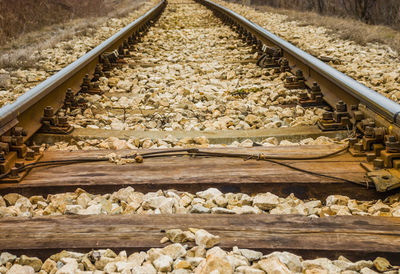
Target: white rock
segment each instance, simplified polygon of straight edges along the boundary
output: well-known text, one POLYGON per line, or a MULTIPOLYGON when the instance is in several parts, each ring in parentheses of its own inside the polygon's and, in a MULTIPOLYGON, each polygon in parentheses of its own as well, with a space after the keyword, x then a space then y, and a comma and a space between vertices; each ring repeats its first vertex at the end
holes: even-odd
POLYGON ((240 254, 246 258, 250 262, 259 260, 263 255, 262 252, 260 252, 248 249, 239 249, 240 254))
POLYGON ((169 256, 165 255, 161 255, 155 260, 153 262, 154 265, 157 270, 163 272, 171 271, 171 267, 173 262, 173 259, 169 256))
POLYGON ((213 235, 205 230, 201 229, 200 229, 196 231, 195 236, 195 240, 196 244, 200 246, 204 246, 206 248, 210 248, 216 245, 220 242, 220 237, 218 236, 213 235))
POLYGON ((268 193, 261 193, 256 195, 253 200, 253 206, 257 206, 259 208, 263 210, 270 210, 277 206, 279 203, 279 197, 271 193, 267 192, 268 193))
POLYGON ((197 191, 196 195, 201 198, 208 200, 211 200, 216 198, 217 197, 222 195, 222 192, 215 188, 210 188, 204 191, 198 192, 197 191))

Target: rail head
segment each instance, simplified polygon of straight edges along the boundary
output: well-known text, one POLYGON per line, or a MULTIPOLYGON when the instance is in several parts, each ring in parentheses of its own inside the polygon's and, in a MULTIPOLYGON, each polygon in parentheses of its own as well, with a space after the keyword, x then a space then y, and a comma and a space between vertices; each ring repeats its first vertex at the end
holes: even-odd
POLYGON ((257 24, 251 21, 231 10, 209 0, 197 0, 201 3, 224 14, 262 40, 266 40, 283 50, 287 54, 291 56, 306 65, 307 67, 323 76, 323 77, 337 86, 366 106, 377 114, 383 117, 389 122, 394 124, 400 127, 400 104, 397 103, 378 93, 321 61, 317 58, 296 47, 292 44, 266 30, 257 24))

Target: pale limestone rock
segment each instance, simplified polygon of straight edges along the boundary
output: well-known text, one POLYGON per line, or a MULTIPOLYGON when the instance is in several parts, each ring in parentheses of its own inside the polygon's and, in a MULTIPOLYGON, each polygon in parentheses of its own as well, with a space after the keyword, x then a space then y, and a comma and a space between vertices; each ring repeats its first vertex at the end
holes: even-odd
POLYGON ((183 269, 191 269, 192 267, 190 263, 186 260, 176 260, 174 263, 173 268, 174 270, 183 269))
POLYGON ((263 212, 257 207, 253 207, 246 205, 242 206, 236 206, 232 207, 232 210, 237 214, 260 214, 263 212))
POLYGON ((132 82, 128 80, 119 80, 117 84, 117 88, 122 89, 126 91, 130 91, 130 90, 132 86, 132 82))
POLYGON ((235 269, 235 273, 252 274, 265 274, 265 272, 263 270, 259 269, 249 266, 240 266, 235 269))
POLYGON ((11 205, 12 206, 16 204, 14 203, 16 203, 18 199, 23 198, 23 196, 19 194, 15 193, 10 193, 3 196, 4 199, 7 203, 7 205, 11 205))
POLYGON ((243 256, 250 262, 256 261, 260 259, 264 255, 260 252, 248 249, 239 249, 240 254, 243 256))
POLYGON ((348 204, 349 198, 349 197, 341 195, 331 195, 326 198, 326 204, 327 206, 338 205, 344 205, 344 206, 348 204))
POLYGON ((80 215, 98 215, 102 213, 102 205, 100 204, 92 204, 94 205, 90 205, 88 208, 79 210, 78 213, 80 215))
POLYGON ((7 274, 34 274, 35 272, 35 271, 32 267, 27 265, 23 266, 18 264, 14 264, 6 273, 7 274))
POLYGON ((210 254, 211 255, 207 255, 207 258, 199 264, 194 273, 197 274, 222 273, 227 274, 233 274, 233 269, 226 257, 220 257, 216 255, 210 254))
POLYGON ((27 212, 31 209, 32 205, 29 199, 25 197, 20 197, 15 203, 15 208, 17 208, 22 212, 27 212))
POLYGON ((363 274, 377 274, 378 272, 371 270, 373 269, 368 268, 364 267, 366 268, 361 269, 360 273, 363 274))
POLYGON ((167 246, 162 249, 162 253, 169 256, 170 257, 174 260, 175 260, 178 258, 183 257, 186 255, 186 251, 184 247, 179 243, 175 243, 167 246))
POLYGON ((130 196, 135 194, 134 188, 130 187, 132 186, 127 186, 129 187, 119 189, 119 190, 111 194, 111 200, 116 201, 121 201, 128 202, 128 201, 130 198, 130 196))
POLYGON ((82 206, 80 205, 66 205, 65 209, 64 214, 79 214, 80 211, 83 210, 82 206))
POLYGON ((91 200, 90 196, 86 193, 83 193, 79 195, 77 199, 77 204, 81 206, 82 208, 86 208, 91 200))
POLYGON ((278 257, 272 256, 265 259, 260 260, 258 263, 259 267, 263 270, 269 274, 287 274, 292 273, 287 267, 287 266, 280 261, 278 257))
POLYGON ((57 274, 68 274, 75 273, 78 269, 78 263, 75 261, 71 261, 60 268, 56 273, 57 274))
POLYGON ((216 245, 220 242, 220 237, 218 236, 213 235, 210 233, 202 229, 200 229, 196 231, 195 236, 195 241, 197 245, 207 247, 205 248, 210 248, 216 245))
POLYGON ((210 188, 204 191, 198 192, 197 191, 196 195, 201 198, 208 200, 215 200, 216 197, 223 195, 222 192, 215 188, 210 188))
POLYGON ((379 212, 390 212, 391 210, 391 208, 387 205, 383 203, 380 200, 368 209, 368 213, 373 214, 375 214, 379 212))
POLYGON ((271 193, 267 192, 268 193, 264 193, 258 194, 254 197, 253 202, 253 206, 257 206, 259 208, 263 210, 270 210, 277 206, 279 203, 279 197, 271 193))
POLYGON ((377 257, 373 262, 373 263, 375 267, 379 272, 383 272, 388 271, 391 267, 391 266, 390 262, 386 259, 382 257, 377 257))
POLYGON ((145 252, 138 252, 131 254, 127 259, 127 261, 131 263, 136 266, 140 266, 144 262, 147 255, 145 252))
POLYGON ((338 273, 340 272, 340 268, 336 266, 329 260, 325 258, 317 258, 319 259, 309 260, 303 261, 302 264, 303 269, 308 269, 319 268, 324 269, 330 272, 331 273, 338 273))
POLYGON ((254 142, 252 140, 248 139, 247 139, 243 141, 239 144, 239 148, 240 147, 248 148, 253 147, 254 142))
POLYGON ((161 248, 152 248, 147 251, 147 255, 146 260, 152 262, 158 258, 159 256, 164 255, 161 248))
POLYGON ((240 266, 247 266, 249 265, 249 261, 248 263, 247 259, 240 255, 236 255, 235 254, 231 255, 227 255, 226 258, 232 267, 234 269, 235 269, 240 266))
MULTIPOLYGON (((180 201, 179 199, 179 204, 184 207, 186 207, 191 204, 191 203, 193 199, 193 195, 188 195, 188 193, 184 193, 181 197, 180 201)), ((222 197, 221 195, 220 197, 222 197)))
POLYGON ((302 270, 302 261, 301 257, 288 252, 274 252, 266 256, 267 258, 273 256, 277 257, 283 263, 288 267, 290 271, 297 272, 301 272, 302 270))
POLYGON ((2 196, 0 194, 0 207, 5 207, 6 206, 6 202, 2 196))
POLYGON ((19 260, 19 264, 24 265, 26 265, 30 266, 37 272, 41 269, 42 265, 42 261, 39 258, 35 257, 30 257, 23 255, 22 254, 19 260))
POLYGON ((202 246, 194 246, 194 247, 187 251, 186 257, 206 257, 206 249, 202 246))
POLYGON ((198 137, 194 137, 193 140, 196 144, 203 145, 207 145, 209 144, 209 140, 204 136, 200 136, 198 137))
POLYGON ((156 274, 157 272, 157 271, 151 263, 144 263, 143 266, 139 266, 133 267, 132 272, 134 274, 156 274))
POLYGON ((112 273, 117 271, 116 262, 113 261, 108 263, 104 266, 103 270, 106 272, 104 273, 112 273))
POLYGON ((235 211, 229 209, 218 207, 214 207, 211 209, 211 213, 216 214, 235 214, 235 211))
POLYGON ((11 262, 11 263, 18 257, 10 253, 6 252, 2 252, 0 255, 0 265, 3 265, 7 263, 7 262, 11 262))
POLYGON ((190 213, 197 213, 202 214, 211 212, 210 211, 210 209, 203 206, 199 204, 195 204, 195 206, 194 204, 190 210, 190 213))
POLYGON ((173 259, 169 256, 165 255, 161 255, 155 260, 153 262, 154 265, 157 270, 163 272, 171 271, 171 267, 173 262, 173 259))
POLYGON ((192 233, 188 231, 183 231, 180 229, 171 229, 166 231, 166 235, 172 243, 181 243, 189 241, 193 241, 195 240, 194 237, 193 233, 192 233))

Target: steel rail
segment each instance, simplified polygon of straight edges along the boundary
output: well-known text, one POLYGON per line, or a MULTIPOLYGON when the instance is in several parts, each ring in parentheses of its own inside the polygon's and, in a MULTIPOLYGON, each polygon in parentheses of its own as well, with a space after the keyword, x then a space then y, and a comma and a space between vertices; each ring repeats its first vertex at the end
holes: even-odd
POLYGON ((350 104, 359 102, 365 105, 374 112, 386 118, 389 122, 400 126, 400 105, 342 73, 311 55, 296 47, 292 44, 266 30, 257 24, 252 22, 244 17, 229 9, 209 0, 196 0, 200 3, 223 14, 246 29, 263 42, 268 42, 282 49, 285 57, 297 67, 302 69, 306 76, 310 77, 310 79, 316 80, 323 88, 325 80, 330 83, 325 83, 325 94, 322 90, 329 104, 334 105, 340 99, 350 104), (336 93, 341 89, 354 98, 346 99, 341 96, 330 98, 327 90, 336 93))
POLYGON ((84 75, 93 71, 96 64, 98 63, 100 55, 105 52, 116 49, 126 39, 142 26, 159 14, 166 5, 166 0, 161 0, 159 3, 143 15, 122 29, 102 43, 69 65, 17 98, 15 102, 6 105, 0 108, 0 135, 4 133, 17 124, 22 126, 27 132, 26 140, 37 131, 41 127, 40 120, 44 107, 48 105, 57 107, 56 110, 61 106, 65 96, 66 88, 77 86, 76 81, 84 75))

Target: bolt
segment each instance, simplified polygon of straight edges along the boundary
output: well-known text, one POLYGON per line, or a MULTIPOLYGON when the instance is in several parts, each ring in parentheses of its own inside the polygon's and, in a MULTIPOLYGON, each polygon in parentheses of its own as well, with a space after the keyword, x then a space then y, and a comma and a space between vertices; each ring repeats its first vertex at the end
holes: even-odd
POLYGON ((357 143, 358 139, 356 138, 349 138, 349 142, 350 146, 352 146, 357 143))
POLYGON ((23 161, 19 161, 15 162, 15 167, 19 169, 19 168, 23 168, 25 165, 23 161))
POLYGON ((386 146, 386 151, 390 153, 396 153, 400 152, 400 143, 395 136, 391 135, 390 136, 389 135, 385 144, 386 146))
POLYGON ((301 78, 305 77, 304 76, 302 71, 301 70, 297 70, 295 74, 296 74, 296 77, 301 78))
POLYGON ((53 107, 49 106, 46 106, 44 110, 44 117, 53 117, 54 115, 54 111, 53 107))
POLYGON ((322 120, 329 121, 329 120, 333 120, 333 113, 329 111, 327 111, 323 113, 322 116, 322 120))
POLYGON ((83 79, 83 84, 89 84, 90 82, 89 76, 90 75, 86 74, 83 79))
POLYGON ((378 170, 384 168, 384 161, 382 159, 376 158, 378 159, 374 159, 373 162, 373 166, 375 170, 378 170))
POLYGON ((317 82, 313 82, 313 84, 312 88, 311 88, 313 92, 320 92, 321 90, 321 89, 317 82))
POLYGON ((74 93, 71 88, 68 88, 66 92, 66 101, 72 101, 74 97, 74 93))
POLYGON ((37 155, 40 153, 40 146, 36 145, 32 145, 34 146, 31 146, 31 148, 34 152, 36 156, 37 155))
POLYGON ((18 169, 19 168, 14 167, 12 168, 11 168, 9 176, 9 178, 14 179, 19 178, 18 169))
POLYGON ((27 160, 34 160, 35 156, 35 151, 29 148, 28 147, 25 158, 27 160))
POLYGON ((361 143, 357 143, 355 144, 354 145, 354 150, 359 152, 363 151, 363 144, 361 143))
POLYGON ((372 162, 376 157, 375 153, 368 153, 366 154, 367 160, 368 162, 372 162))
POLYGON ((308 94, 307 92, 301 92, 299 95, 300 100, 308 100, 309 99, 308 94))
POLYGON ((373 127, 367 126, 365 129, 365 133, 364 131, 365 137, 370 138, 374 138, 374 134, 375 132, 373 127))
POLYGON ((344 102, 340 100, 340 101, 337 102, 336 107, 336 111, 339 112, 347 112, 347 106, 344 102))

